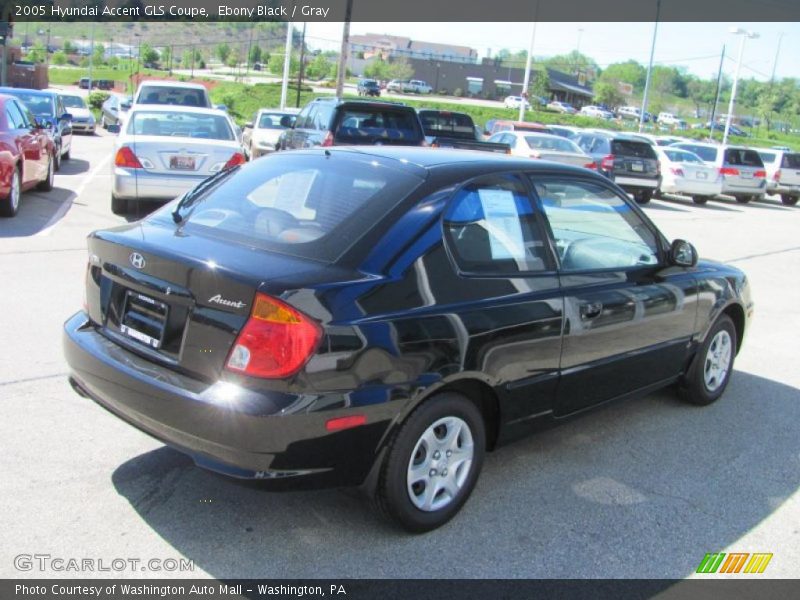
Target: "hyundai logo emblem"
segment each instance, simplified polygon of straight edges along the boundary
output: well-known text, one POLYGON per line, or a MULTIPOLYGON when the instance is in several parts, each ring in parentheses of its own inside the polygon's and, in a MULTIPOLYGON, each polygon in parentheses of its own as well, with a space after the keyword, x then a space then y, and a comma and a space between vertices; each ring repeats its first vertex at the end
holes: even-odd
POLYGON ((130 263, 137 269, 143 269, 146 264, 144 257, 140 254, 136 252, 130 253, 129 259, 130 263))

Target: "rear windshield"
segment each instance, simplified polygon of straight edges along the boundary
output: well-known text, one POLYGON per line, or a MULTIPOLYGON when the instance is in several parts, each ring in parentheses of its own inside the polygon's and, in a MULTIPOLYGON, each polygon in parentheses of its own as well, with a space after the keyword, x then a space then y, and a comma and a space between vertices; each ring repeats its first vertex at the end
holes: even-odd
POLYGON ((38 116, 55 116, 55 111, 53 98, 47 95, 35 94, 15 90, 13 91, 6 91, 2 93, 14 96, 23 102, 33 115, 38 116))
POLYGON ((66 95, 61 95, 62 101, 65 107, 70 108, 86 108, 86 105, 82 97, 78 96, 66 95))
POLYGON ((361 82, 363 87, 372 87, 370 88, 378 87, 378 85, 377 81, 373 80, 364 80, 361 82))
POLYGON ((693 146, 685 148, 685 149, 690 151, 699 156, 703 161, 708 162, 712 162, 716 161, 717 155, 717 148, 700 146, 693 146))
POLYGON ((458 113, 454 113, 430 111, 421 111, 419 114, 423 127, 425 135, 430 136, 440 136, 455 137, 467 139, 475 139, 474 123, 469 115, 458 113))
POLYGON ((416 113, 411 110, 398 110, 390 108, 376 107, 355 107, 343 109, 340 113, 338 125, 335 134, 335 138, 338 142, 349 143, 373 143, 377 141, 398 142, 421 142, 424 136, 420 128, 416 113))
POLYGON ((552 133, 546 126, 531 123, 527 124, 516 123, 506 129, 512 129, 515 131, 531 131, 541 133, 552 133))
POLYGON ((796 169, 800 169, 800 154, 784 154, 781 166, 783 168, 796 169))
POLYGON ((725 150, 725 163, 731 165, 737 166, 758 167, 764 167, 763 163, 758 153, 754 150, 738 148, 729 148, 725 150))
POLYGON ((385 166, 366 156, 332 150, 325 154, 279 153, 244 166, 200 198, 186 218, 187 227, 193 227, 203 233, 238 243, 325 262, 334 262, 355 242, 421 183, 422 179, 408 171, 385 166))
POLYGON ((156 111, 137 111, 130 118, 126 130, 128 134, 152 136, 177 137, 187 137, 218 140, 231 141, 235 139, 229 123, 228 119, 220 115, 196 114, 184 112, 156 111))
POLYGON ((690 152, 682 150, 672 149, 665 149, 664 152, 669 159, 673 162, 677 162, 698 163, 702 162, 700 158, 696 155, 690 152))
POLYGON ((615 155, 649 159, 655 159, 656 155, 654 149, 649 143, 625 140, 612 140, 612 148, 611 153, 615 155))
POLYGON ((136 103, 143 104, 163 104, 185 106, 209 107, 204 90, 194 89, 189 89, 181 87, 147 86, 145 84, 141 89, 136 103))
POLYGON ((295 115, 289 115, 282 113, 261 113, 257 127, 261 129, 285 129, 290 128, 295 118, 295 115))
POLYGON ((531 135, 527 135, 525 139, 529 147, 533 149, 538 149, 561 152, 581 152, 575 145, 565 138, 559 137, 550 137, 531 135))

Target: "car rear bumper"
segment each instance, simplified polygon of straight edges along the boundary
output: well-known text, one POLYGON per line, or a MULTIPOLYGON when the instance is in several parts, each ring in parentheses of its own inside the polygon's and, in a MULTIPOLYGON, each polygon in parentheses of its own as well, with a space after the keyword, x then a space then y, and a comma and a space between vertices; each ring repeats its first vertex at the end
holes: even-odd
POLYGON ((667 182, 663 182, 661 188, 663 192, 690 195, 695 195, 714 196, 722 193, 722 186, 721 182, 716 182, 702 181, 686 179, 667 182))
POLYGON ((74 132, 94 132, 96 128, 96 124, 87 122, 72 122, 72 128, 74 132))
POLYGON ((171 200, 187 192, 206 179, 207 175, 194 176, 182 175, 168 175, 149 173, 142 169, 133 170, 114 167, 113 176, 113 195, 118 198, 130 200, 150 199, 157 200, 171 200))
POLYGON ((800 196, 800 185, 782 184, 772 185, 771 187, 768 183, 767 192, 770 194, 785 194, 797 196, 800 196))
POLYGON ((296 395, 280 392, 256 391, 224 381, 205 382, 161 366, 119 346, 100 333, 83 312, 78 312, 65 323, 63 341, 65 356, 70 368, 70 383, 78 393, 93 400, 121 419, 191 457, 198 466, 237 478, 264 480, 277 489, 313 488, 361 484, 374 463, 380 442, 392 419, 387 410, 398 410, 393 402, 357 410, 367 418, 366 425, 335 432, 327 432, 325 423, 331 418, 352 415, 354 410, 331 408, 344 405, 343 397, 296 395))
POLYGON ((732 181, 727 179, 723 181, 721 194, 734 195, 763 195, 766 191, 766 180, 754 180, 746 183, 742 182, 732 181))
POLYGON ((654 189, 658 187, 660 182, 659 178, 644 178, 621 176, 615 176, 613 181, 624 189, 654 189))

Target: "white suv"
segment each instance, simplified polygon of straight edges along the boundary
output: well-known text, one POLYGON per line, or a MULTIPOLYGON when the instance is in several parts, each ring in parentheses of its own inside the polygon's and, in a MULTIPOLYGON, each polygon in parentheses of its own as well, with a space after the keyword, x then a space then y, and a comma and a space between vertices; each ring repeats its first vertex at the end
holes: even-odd
POLYGON ((207 90, 203 85, 176 81, 156 80, 146 80, 140 84, 134 96, 133 105, 148 104, 155 104, 213 108, 207 90))

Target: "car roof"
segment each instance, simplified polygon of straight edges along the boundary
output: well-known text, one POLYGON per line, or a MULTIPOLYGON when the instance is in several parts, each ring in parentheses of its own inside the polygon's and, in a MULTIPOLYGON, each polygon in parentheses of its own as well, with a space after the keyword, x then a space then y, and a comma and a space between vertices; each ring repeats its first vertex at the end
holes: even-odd
POLYGON ((145 112, 170 112, 196 114, 203 114, 229 117, 228 113, 222 110, 203 107, 196 107, 162 104, 137 104, 132 106, 129 114, 145 112))
POLYGON ((57 95, 57 92, 46 90, 41 90, 26 88, 0 87, 0 93, 13 96, 17 92, 23 92, 30 95, 36 95, 46 97, 53 97, 57 95))
POLYGON ((189 89, 199 89, 206 90, 206 87, 201 84, 171 80, 144 80, 139 83, 139 88, 145 85, 157 87, 181 87, 189 89))
POLYGON ((301 109, 291 107, 287 107, 283 109, 277 108, 261 108, 257 110, 258 114, 265 113, 265 112, 270 113, 275 113, 292 115, 296 115, 301 109))

